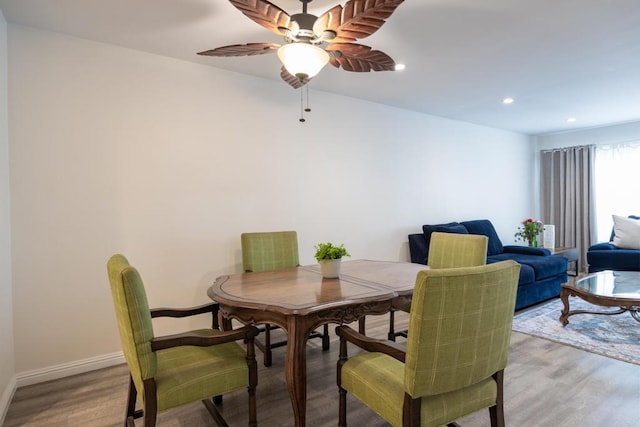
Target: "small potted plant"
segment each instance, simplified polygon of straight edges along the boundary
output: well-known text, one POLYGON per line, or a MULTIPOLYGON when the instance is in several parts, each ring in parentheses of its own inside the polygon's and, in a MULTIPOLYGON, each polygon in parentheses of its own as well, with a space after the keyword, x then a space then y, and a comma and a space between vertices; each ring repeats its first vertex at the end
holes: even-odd
POLYGON ((319 264, 324 278, 335 278, 339 277, 342 257, 350 256, 342 243, 340 246, 335 246, 330 242, 325 243, 319 243, 314 246, 316 250, 315 257, 319 264))

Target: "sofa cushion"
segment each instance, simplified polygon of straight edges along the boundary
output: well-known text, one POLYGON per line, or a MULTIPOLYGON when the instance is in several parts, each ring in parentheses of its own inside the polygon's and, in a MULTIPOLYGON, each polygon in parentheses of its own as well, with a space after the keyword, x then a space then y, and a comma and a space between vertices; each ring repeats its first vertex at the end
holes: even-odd
POLYGON ((517 253, 530 255, 545 256, 551 255, 551 251, 547 248, 536 247, 532 247, 519 245, 505 245, 503 248, 503 252, 508 253, 517 253))
MULTIPOLYGON (((519 276, 518 286, 520 287, 524 284, 533 284, 535 281, 535 274, 534 270, 531 266, 524 264, 520 264, 521 266, 519 276)), ((496 257, 487 257, 487 264, 503 261, 505 259, 499 259, 496 257)), ((509 259, 511 258, 504 258, 509 259)))
POLYGON ((610 243, 606 242, 600 242, 602 243, 597 243, 593 245, 588 248, 588 252, 591 251, 612 251, 617 249, 615 246, 610 243))
POLYGON ((617 249, 609 244, 599 244, 591 247, 587 253, 587 261, 589 265, 589 271, 594 272, 604 270, 637 271, 640 271, 640 250, 628 249, 617 249), (604 249, 608 245, 614 249, 604 249))
POLYGON ((463 234, 469 234, 467 230, 464 226, 457 222, 452 222, 444 224, 438 224, 432 225, 426 224, 422 226, 422 227, 426 242, 426 247, 428 248, 430 244, 431 236, 432 232, 443 232, 463 234))
POLYGON ((614 223, 614 232, 613 245, 622 249, 640 249, 640 220, 636 219, 628 218, 616 215, 612 215, 614 223))
POLYGON ((521 264, 530 266, 534 272, 534 280, 538 281, 553 277, 562 274, 566 274, 568 263, 566 259, 560 256, 551 255, 549 256, 541 256, 512 253, 504 253, 489 257, 494 262, 493 260, 504 260, 511 259, 521 264))
POLYGON ((426 265, 427 264, 428 248, 426 241, 425 235, 421 233, 408 234, 410 257, 412 263, 418 263, 426 265))
POLYGON ((500 254, 503 252, 503 245, 494 227, 490 221, 486 219, 479 220, 465 221, 460 223, 466 228, 469 234, 478 234, 487 236, 489 238, 487 252, 488 256, 500 254))

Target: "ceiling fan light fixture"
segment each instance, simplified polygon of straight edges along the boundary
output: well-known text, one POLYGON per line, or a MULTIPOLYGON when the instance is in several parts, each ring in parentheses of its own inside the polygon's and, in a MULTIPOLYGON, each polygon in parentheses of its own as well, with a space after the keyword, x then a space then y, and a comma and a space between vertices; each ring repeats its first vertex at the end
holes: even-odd
POLYGON ((301 80, 311 78, 318 74, 321 70, 329 61, 329 54, 323 49, 308 43, 299 42, 286 44, 280 47, 277 52, 278 56, 282 63, 289 73, 297 77, 301 80))

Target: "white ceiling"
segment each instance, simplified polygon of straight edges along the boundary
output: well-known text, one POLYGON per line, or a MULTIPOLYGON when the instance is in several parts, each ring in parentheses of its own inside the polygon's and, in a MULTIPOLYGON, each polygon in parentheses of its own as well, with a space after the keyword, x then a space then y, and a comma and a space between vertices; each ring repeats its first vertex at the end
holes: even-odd
MULTIPOLYGON (((640 0, 405 0, 377 33, 358 42, 385 52, 408 68, 401 72, 350 73, 328 66, 309 84, 312 88, 430 114, 533 135, 640 120, 640 0), (501 100, 508 95, 516 100, 512 105, 503 105, 501 100), (568 117, 576 117, 576 122, 567 123, 568 117)), ((279 78, 280 65, 276 55, 235 58, 199 57, 196 52, 225 45, 255 42, 282 42, 279 37, 244 16, 226 0, 0 0, 0 7, 7 21, 204 64, 281 82, 283 91, 293 90, 279 78)), ((319 16, 342 0, 313 0, 308 11, 319 16)), ((299 0, 270 0, 290 14, 299 13, 302 7, 299 0)))

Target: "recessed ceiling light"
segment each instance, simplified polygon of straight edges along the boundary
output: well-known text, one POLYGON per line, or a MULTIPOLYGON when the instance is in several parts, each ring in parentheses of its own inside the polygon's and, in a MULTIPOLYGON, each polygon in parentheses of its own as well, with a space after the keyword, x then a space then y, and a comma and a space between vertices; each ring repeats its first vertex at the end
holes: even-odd
POLYGON ((575 117, 571 117, 567 119, 567 122, 570 123, 576 122, 577 119, 575 117))
POLYGON ((514 99, 510 97, 507 97, 502 100, 503 104, 512 104, 514 101, 514 99))
POLYGON ((405 64, 399 63, 395 65, 395 71, 400 71, 405 70, 406 66, 405 64))

